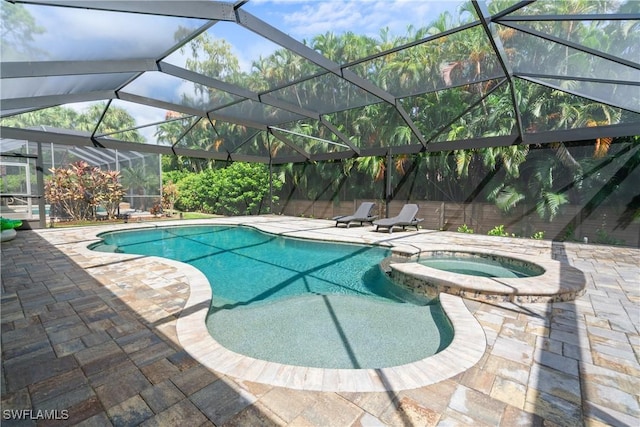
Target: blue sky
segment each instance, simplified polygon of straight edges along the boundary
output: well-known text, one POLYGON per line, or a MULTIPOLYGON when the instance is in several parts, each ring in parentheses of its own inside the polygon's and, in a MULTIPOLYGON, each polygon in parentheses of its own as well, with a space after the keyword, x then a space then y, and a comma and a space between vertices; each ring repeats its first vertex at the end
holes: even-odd
MULTIPOLYGON (((448 10, 455 16, 459 1, 401 0, 250 0, 242 9, 265 21, 299 41, 312 39, 316 35, 328 33, 341 34, 349 31, 359 34, 363 34, 377 38, 382 28, 388 27, 391 35, 405 35, 408 25, 412 25, 416 28, 426 26, 437 18, 443 11, 448 10)), ((249 49, 257 51, 264 47, 257 43, 249 49)), ((227 34, 226 38, 233 43, 235 42, 233 34, 227 34)))
POLYGON ((404 34, 408 23, 418 27, 426 25, 437 17, 444 10, 448 8, 455 9, 459 1, 394 0, 330 0, 326 1, 310 0, 251 0, 242 8, 264 20, 273 24, 296 39, 310 38, 315 35, 331 31, 339 34, 347 31, 376 36, 381 28, 389 27, 394 34, 404 34))

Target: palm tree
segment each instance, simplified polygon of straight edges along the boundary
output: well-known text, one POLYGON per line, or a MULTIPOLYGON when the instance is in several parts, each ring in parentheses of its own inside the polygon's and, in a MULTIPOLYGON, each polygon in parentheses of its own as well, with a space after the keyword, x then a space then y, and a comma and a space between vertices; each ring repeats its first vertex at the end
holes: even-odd
POLYGON ((146 203, 145 195, 150 185, 154 183, 157 179, 155 174, 148 172, 144 164, 140 164, 135 166, 130 166, 120 170, 122 184, 125 189, 133 199, 133 207, 136 209, 145 210, 147 204, 146 203))
POLYGON ((3 126, 14 127, 31 127, 43 125, 64 128, 73 128, 78 120, 78 113, 74 110, 70 108, 60 106, 56 106, 40 110, 25 113, 9 117, 3 118, 2 121, 3 126))

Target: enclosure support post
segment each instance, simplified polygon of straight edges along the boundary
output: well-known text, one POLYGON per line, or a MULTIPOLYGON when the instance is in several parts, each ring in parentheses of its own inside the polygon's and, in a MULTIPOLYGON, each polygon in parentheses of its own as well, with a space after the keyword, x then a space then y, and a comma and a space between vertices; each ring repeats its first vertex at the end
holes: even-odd
POLYGON ((38 142, 37 145, 36 172, 36 179, 38 196, 39 218, 39 228, 46 228, 45 196, 44 185, 43 156, 42 143, 38 142))
POLYGON ((392 193, 392 182, 391 178, 392 170, 392 162, 393 162, 391 150, 390 148, 387 153, 385 165, 385 207, 386 217, 389 217, 389 206, 393 196, 392 193))
POLYGON ((273 176, 272 159, 271 140, 271 136, 269 133, 267 136, 268 141, 269 157, 269 208, 269 212, 270 214, 274 214, 273 205, 273 176))
POLYGON ((273 174, 272 161, 270 157, 269 164, 269 183, 270 203, 270 214, 274 214, 273 203, 273 174))

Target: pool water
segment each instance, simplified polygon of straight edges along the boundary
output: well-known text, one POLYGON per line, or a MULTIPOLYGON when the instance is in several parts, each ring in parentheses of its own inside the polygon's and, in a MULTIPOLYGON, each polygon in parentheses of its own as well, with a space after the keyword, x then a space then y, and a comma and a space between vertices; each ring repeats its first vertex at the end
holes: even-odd
POLYGON ((452 341, 453 331, 439 304, 424 297, 420 297, 394 284, 380 269, 379 263, 390 254, 387 249, 371 246, 322 242, 282 237, 261 232, 251 228, 232 226, 178 226, 105 233, 101 235, 102 242, 92 246, 93 250, 165 257, 190 264, 204 273, 212 286, 212 301, 207 323, 209 331, 218 342, 236 352, 261 359, 296 365, 331 368, 373 368, 399 365, 422 359, 441 350, 452 341))
POLYGON ((244 227, 204 226, 179 226, 121 232, 114 232, 101 235, 103 242, 92 250, 158 256, 176 260, 190 264, 202 271, 210 281, 213 292, 213 307, 228 308, 274 300, 289 296, 307 294, 338 294, 361 295, 402 302, 408 299, 416 303, 429 303, 425 300, 420 301, 394 284, 379 270, 378 263, 389 254, 385 248, 347 244, 335 244, 275 236, 244 227))
POLYGON ((496 278, 519 278, 537 276, 544 272, 540 267, 509 258, 492 256, 484 256, 477 254, 462 254, 458 255, 454 254, 429 256, 420 260, 420 264, 433 268, 449 272, 479 277, 496 278))

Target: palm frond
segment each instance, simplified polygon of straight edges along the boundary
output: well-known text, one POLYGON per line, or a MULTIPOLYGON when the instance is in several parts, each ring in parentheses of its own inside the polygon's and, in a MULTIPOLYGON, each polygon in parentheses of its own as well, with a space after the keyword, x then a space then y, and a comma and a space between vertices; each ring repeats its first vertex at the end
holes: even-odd
POLYGON ((525 198, 524 194, 519 192, 518 190, 511 186, 507 186, 502 189, 497 195, 495 200, 496 206, 504 212, 509 212, 517 206, 517 204, 525 198))
POLYGON ((568 199, 566 195, 562 193, 556 193, 548 191, 544 191, 542 195, 542 199, 536 204, 536 210, 540 216, 540 212, 539 205, 544 205, 543 209, 543 215, 540 217, 543 218, 548 214, 548 218, 551 222, 558 214, 560 210, 560 206, 567 203, 568 199))
POLYGON ((561 143, 556 143, 551 146, 555 149, 557 158, 559 159, 562 164, 574 172, 578 171, 582 172, 582 167, 575 159, 568 150, 564 144, 560 142, 561 143))
POLYGON ((471 150, 457 150, 455 155, 456 165, 456 169, 459 177, 467 177, 469 172, 469 167, 473 154, 471 150))
POLYGON ((605 137, 601 138, 597 138, 594 153, 594 158, 601 158, 605 157, 609 150, 609 148, 613 140, 611 137, 605 137))

